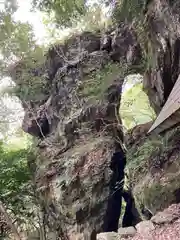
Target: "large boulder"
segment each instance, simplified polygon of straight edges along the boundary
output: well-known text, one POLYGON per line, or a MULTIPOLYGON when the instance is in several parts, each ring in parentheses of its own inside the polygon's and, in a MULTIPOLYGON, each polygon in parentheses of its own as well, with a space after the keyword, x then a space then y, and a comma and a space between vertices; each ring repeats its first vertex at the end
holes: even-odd
POLYGON ((179 127, 178 127, 168 132, 163 136, 142 136, 138 143, 127 145, 128 154, 127 155, 127 162, 126 169, 129 176, 129 180, 132 184, 133 194, 135 198, 139 211, 142 214, 142 218, 149 220, 152 215, 168 207, 170 204, 179 202, 180 175, 179 172, 180 171, 179 164, 179 144, 180 140, 179 135, 179 127))
MULTIPOLYGON (((109 196, 109 187, 112 174, 110 167, 111 158, 113 154, 117 149, 117 144, 122 152, 123 148, 123 135, 121 119, 117 113, 119 108, 122 86, 124 79, 121 68, 121 57, 124 62, 124 55, 129 49, 130 45, 136 45, 136 37, 131 37, 130 41, 126 43, 124 38, 124 45, 128 45, 118 57, 119 63, 113 63, 111 53, 105 48, 108 46, 101 47, 102 41, 100 34, 83 33, 82 35, 74 36, 62 45, 52 46, 46 54, 44 75, 43 72, 37 76, 39 79, 46 74, 46 82, 47 94, 40 100, 34 93, 33 100, 24 103, 25 115, 23 122, 23 127, 24 131, 40 139, 37 144, 39 156, 36 163, 37 167, 35 177, 38 194, 42 203, 48 225, 50 231, 56 233, 56 236, 65 239, 95 239, 96 233, 101 231, 106 213, 109 196)), ((12 76, 17 77, 15 69, 12 76)), ((21 80, 20 88, 24 84, 21 80)), ((115 44, 115 39, 112 44, 115 44)))

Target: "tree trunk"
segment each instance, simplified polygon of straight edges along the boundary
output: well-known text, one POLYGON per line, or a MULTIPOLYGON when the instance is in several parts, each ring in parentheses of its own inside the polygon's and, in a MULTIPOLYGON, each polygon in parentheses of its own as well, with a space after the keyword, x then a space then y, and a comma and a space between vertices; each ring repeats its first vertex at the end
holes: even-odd
POLYGON ((14 238, 14 240, 21 240, 21 238, 19 234, 17 229, 13 223, 11 218, 7 212, 4 206, 3 205, 3 204, 0 200, 0 213, 2 213, 7 224, 10 228, 14 238))

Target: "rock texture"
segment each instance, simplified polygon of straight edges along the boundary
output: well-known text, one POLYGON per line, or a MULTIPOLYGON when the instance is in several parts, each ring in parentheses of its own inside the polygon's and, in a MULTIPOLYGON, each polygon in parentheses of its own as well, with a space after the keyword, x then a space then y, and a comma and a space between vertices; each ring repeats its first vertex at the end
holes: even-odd
POLYGON ((151 127, 153 122, 151 121, 143 124, 141 124, 136 126, 128 131, 125 137, 125 141, 128 147, 129 146, 130 146, 134 144, 138 144, 138 143, 142 138, 147 136, 148 134, 148 132, 150 128, 151 127))
POLYGON ((124 238, 133 237, 136 233, 136 229, 133 227, 128 227, 124 228, 119 228, 118 231, 118 235, 120 238, 124 238))
MULTIPOLYGON (((139 141, 132 144, 127 145, 127 164, 126 166, 127 174, 131 183, 133 195, 135 199, 136 205, 142 218, 148 220, 152 217, 151 216, 162 210, 170 205, 170 204, 179 202, 180 177, 179 158, 179 145, 180 141, 179 134, 180 129, 177 127, 172 130, 168 132, 163 136, 142 136, 139 141)), ((143 133, 144 126, 143 127, 142 131, 143 133)))
MULTIPOLYGON (((179 24, 179 13, 172 2, 171 6, 166 0, 154 0, 149 2, 147 10, 144 17, 145 25, 148 30, 146 45, 152 49, 147 54, 151 62, 146 61, 147 68, 136 68, 144 59, 142 45, 136 34, 136 23, 125 24, 121 22, 116 29, 102 37, 99 32, 95 34, 87 32, 67 40, 64 45, 55 45, 48 50, 44 64, 28 69, 23 61, 18 62, 11 70, 11 76, 18 86, 20 91, 19 96, 22 100, 25 111, 23 126, 24 131, 40 139, 38 144, 39 154, 37 161, 36 177, 37 190, 42 203, 49 229, 62 239, 94 239, 97 232, 101 232, 109 198, 109 188, 112 172, 109 167, 112 154, 116 152, 118 143, 120 151, 123 151, 123 135, 121 121, 118 113, 121 96, 121 90, 124 78, 129 72, 144 74, 144 87, 155 110, 159 112, 166 100, 179 74, 179 55, 180 51, 179 44, 180 31, 179 24), (26 69, 29 81, 34 78, 40 80, 36 91, 27 96, 21 94, 28 84, 24 79, 26 69), (103 78, 101 74, 105 70, 103 78)), ((139 180, 145 177, 145 183, 149 176, 145 173, 141 174, 141 170, 149 168, 141 168, 141 162, 136 163, 129 168, 132 174, 138 171, 134 184, 138 187, 139 180)), ((150 169, 157 169, 152 164, 148 162, 150 169)), ((155 163, 161 168, 161 159, 155 163)), ((163 174, 161 180, 163 184, 163 174)), ((156 212, 158 208, 152 210, 156 212)))
MULTIPOLYGON (((122 234, 116 233, 101 233, 97 235, 97 240, 126 240, 124 239, 133 240, 164 240, 169 239, 178 240, 180 237, 180 204, 173 204, 167 209, 166 209, 162 212, 160 212, 151 219, 151 221, 143 221, 136 225, 136 230, 132 235, 131 231, 128 231, 128 227, 124 229, 124 232, 127 232, 127 235, 123 237, 122 234), (164 221, 161 220, 164 219, 164 221), (171 221, 168 220, 171 219, 171 221)), ((120 228, 120 232, 122 231, 120 228)))
POLYGON ((179 46, 180 40, 180 30, 179 13, 176 9, 176 15, 174 9, 178 1, 174 1, 171 3, 165 0, 154 0, 148 2, 146 17, 146 23, 148 30, 149 28, 148 35, 149 48, 148 54, 151 61, 149 70, 146 72, 144 80, 144 86, 149 96, 150 101, 156 112, 158 113, 161 109, 167 99, 178 76, 180 72, 179 64, 180 62, 180 50, 179 46))
MULTIPOLYGON (((34 75, 44 81, 46 92, 41 92, 42 97, 34 94, 33 99, 27 100, 22 99, 25 112, 23 127, 24 131, 34 136, 39 138, 38 146, 39 152, 39 157, 37 161, 36 179, 37 191, 42 203, 49 229, 62 239, 95 239, 96 233, 102 230, 104 218, 108 224, 108 214, 106 218, 107 204, 109 199, 113 193, 113 188, 109 193, 109 186, 113 171, 115 178, 119 179, 116 173, 116 169, 111 170, 110 165, 111 157, 116 150, 123 151, 123 135, 120 116, 117 113, 119 109, 121 94, 121 90, 124 78, 120 67, 122 63, 131 66, 139 56, 134 52, 129 53, 131 47, 138 46, 135 33, 129 26, 123 24, 112 34, 109 47, 104 38, 97 34, 86 32, 79 36, 74 37, 70 39, 63 45, 53 46, 47 53, 45 62, 42 67, 30 72, 32 79, 34 75), (116 68, 116 72, 112 71, 104 74, 108 81, 102 79, 97 83, 100 72, 99 71, 103 72, 108 66, 116 68), (124 34, 128 34, 128 42, 126 42, 126 38, 124 34), (122 53, 118 46, 121 46, 122 53)), ((21 62, 15 66, 12 72, 13 78, 21 89, 23 85, 21 62)), ((121 193, 116 194, 121 198, 121 193)))

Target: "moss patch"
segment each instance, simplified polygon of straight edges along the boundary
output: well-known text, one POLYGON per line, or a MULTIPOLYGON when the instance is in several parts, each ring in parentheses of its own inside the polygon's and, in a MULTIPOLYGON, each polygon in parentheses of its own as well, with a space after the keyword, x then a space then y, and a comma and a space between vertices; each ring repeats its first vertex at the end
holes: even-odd
POLYGON ((168 132, 163 136, 155 136, 147 139, 143 139, 139 145, 135 145, 130 149, 128 150, 127 159, 127 163, 126 170, 128 174, 130 179, 130 183, 133 187, 133 191, 136 203, 139 207, 142 204, 152 211, 154 213, 167 207, 171 204, 180 201, 180 157, 179 159, 180 149, 179 145, 180 141, 180 127, 178 127, 168 132))
POLYGON ((80 92, 78 93, 84 97, 99 99, 101 99, 105 90, 112 82, 116 77, 120 75, 123 76, 123 74, 125 71, 125 67, 121 66, 120 64, 110 63, 103 68, 103 69, 95 71, 84 80, 83 79, 83 84, 78 91, 80 92))
POLYGON ((146 139, 145 142, 143 138, 141 142, 138 146, 136 145, 132 146, 131 149, 128 149, 127 158, 127 164, 126 169, 128 172, 130 176, 132 186, 133 185, 134 185, 142 179, 142 176, 144 176, 148 173, 149 169, 148 170, 149 164, 149 159, 155 154, 161 150, 162 146, 161 138, 159 137, 156 139, 146 139))
MULTIPOLYGON (((136 192, 136 199, 138 203, 142 204, 148 208, 154 213, 155 213, 166 208, 171 204, 174 203, 179 202, 180 179, 180 172, 173 177, 169 177, 171 178, 166 177, 166 182, 163 181, 163 179, 157 179, 152 182, 145 184, 144 185, 141 190, 136 192)), ((165 175, 168 174, 166 171, 165 175)))

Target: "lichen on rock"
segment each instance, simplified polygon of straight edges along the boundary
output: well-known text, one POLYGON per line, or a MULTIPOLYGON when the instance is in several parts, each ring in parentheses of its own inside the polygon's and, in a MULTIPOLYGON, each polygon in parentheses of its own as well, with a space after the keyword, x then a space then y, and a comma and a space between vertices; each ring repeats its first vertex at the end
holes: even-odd
POLYGON ((179 127, 174 129, 161 136, 142 137, 138 144, 131 145, 127 158, 127 170, 129 174, 130 180, 132 184, 134 197, 141 213, 146 218, 147 209, 149 209, 151 213, 155 214, 156 212, 168 207, 170 204, 179 202, 179 187, 180 189, 179 180, 179 146, 179 127))
MULTIPOLYGON (((109 187, 113 173, 116 179, 123 178, 125 176, 115 176, 119 172, 110 169, 110 162, 114 152, 119 151, 123 152, 123 135, 121 119, 118 112, 121 96, 122 86, 126 72, 134 63, 134 59, 138 59, 139 55, 136 56, 136 51, 131 50, 138 45, 135 32, 126 25, 122 25, 111 35, 109 35, 109 43, 112 45, 104 44, 103 36, 101 37, 99 33, 93 34, 86 32, 81 35, 74 36, 62 45, 55 45, 47 52, 43 66, 35 71, 29 71, 40 79, 45 77, 46 93, 42 92, 43 96, 40 100, 34 93, 33 98, 29 100, 22 94, 18 94, 24 103, 25 115, 23 123, 23 127, 24 131, 34 136, 39 138, 38 146, 39 161, 37 158, 37 167, 35 176, 38 195, 42 203, 48 225, 50 231, 56 233, 56 236, 65 239, 90 239, 95 237, 96 233, 102 231, 105 218, 108 223, 108 216, 105 217, 107 206, 113 190, 109 192, 109 187), (126 38, 125 33, 128 33, 128 42, 126 42, 126 38), (123 52, 118 49, 120 44, 123 52)), ((17 74, 15 65, 12 76, 18 85, 18 79, 21 75, 21 80, 18 86, 20 90, 26 83, 23 79, 22 72, 18 70, 17 74)))
MULTIPOLYGON (((43 63, 37 66, 25 66, 22 60, 11 70, 11 76, 17 84, 18 95, 24 104, 25 114, 23 125, 24 131, 40 139, 37 146, 41 160, 37 159, 37 168, 35 174, 37 189, 40 198, 46 215, 49 229, 63 239, 93 239, 97 233, 103 230, 104 217, 108 221, 108 205, 112 193, 109 188, 112 175, 117 172, 110 169, 110 162, 114 152, 119 151, 123 152, 124 139, 121 119, 118 113, 121 97, 122 85, 125 77, 130 73, 140 73, 144 76, 143 80, 144 88, 149 97, 151 104, 157 113, 161 110, 179 74, 179 24, 174 6, 164 0, 146 1, 135 18, 130 21, 122 21, 109 33, 101 36, 100 32, 95 33, 85 32, 69 39, 63 44, 55 44, 48 50, 43 63), (33 86, 34 76, 38 86, 33 93, 29 87, 26 91, 28 81, 28 86, 33 86)), ((179 190, 178 137, 175 143, 176 132, 163 136, 147 137, 146 130, 134 135, 131 144, 128 149, 126 167, 132 188, 133 194, 142 214, 148 211, 148 219, 158 211, 163 209, 173 202, 179 201, 179 190), (142 132, 145 136, 141 137, 142 132)))

